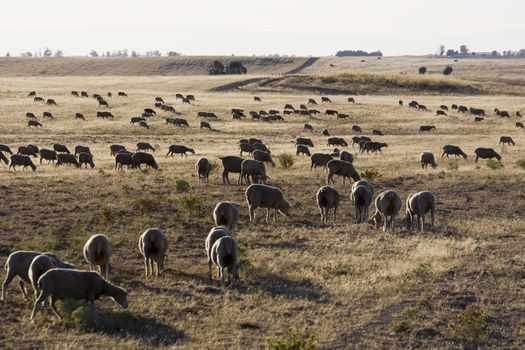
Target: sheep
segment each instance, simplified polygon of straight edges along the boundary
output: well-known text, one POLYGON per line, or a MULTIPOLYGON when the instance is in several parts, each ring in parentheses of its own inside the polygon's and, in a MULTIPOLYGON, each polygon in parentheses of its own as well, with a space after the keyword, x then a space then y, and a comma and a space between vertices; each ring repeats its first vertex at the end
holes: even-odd
POLYGON ((168 241, 166 235, 160 230, 156 228, 149 228, 139 237, 139 252, 144 256, 145 272, 146 277, 153 274, 154 268, 154 261, 155 263, 155 276, 159 276, 164 268, 164 262, 168 246, 168 241))
POLYGON ((327 146, 335 145, 337 146, 341 146, 345 147, 349 145, 347 143, 343 138, 335 137, 329 137, 327 141, 327 146))
POLYGON ((137 152, 141 151, 145 151, 146 152, 150 150, 154 152, 155 152, 155 148, 150 144, 146 142, 140 142, 136 144, 137 149, 136 150, 137 152))
POLYGON ((313 129, 312 125, 305 123, 304 126, 304 130, 308 130, 313 132, 313 129))
POLYGON ((269 153, 261 150, 254 150, 253 154, 253 158, 258 161, 265 162, 269 163, 272 167, 275 167, 276 165, 271 156, 269 153))
POLYGON ((296 145, 303 145, 313 147, 315 147, 313 141, 309 138, 297 138, 296 141, 296 145))
POLYGON ((229 228, 225 226, 219 226, 211 229, 205 241, 205 248, 207 256, 208 262, 208 277, 211 282, 212 276, 211 270, 212 264, 212 248, 215 242, 222 237, 227 236, 232 236, 231 232, 229 228))
POLYGON ((271 152, 267 147, 267 146, 260 142, 255 142, 254 144, 253 142, 254 151, 257 150, 265 151, 266 152, 270 154, 271 154, 271 152))
POLYGON ((448 159, 449 157, 449 155, 452 154, 456 157, 461 156, 466 160, 467 159, 467 155, 457 146, 451 145, 445 145, 443 148, 443 153, 441 157, 442 158, 446 155, 448 159))
POLYGON ((51 301, 50 305, 53 312, 60 321, 62 317, 57 310, 55 304, 57 300, 69 299, 80 300, 87 300, 91 305, 94 311, 95 304, 95 300, 102 296, 108 296, 124 308, 128 307, 127 291, 108 282, 103 280, 96 272, 84 271, 69 269, 52 269, 43 274, 38 281, 38 287, 41 291, 35 302, 33 310, 29 320, 33 320, 40 309, 44 301, 51 295, 51 301))
POLYGON ((131 168, 135 168, 135 163, 133 159, 133 155, 131 152, 123 151, 117 154, 115 158, 115 169, 119 169, 118 170, 122 169, 122 165, 127 165, 128 169, 131 167, 131 168))
POLYGON ((214 221, 217 226, 226 226, 231 230, 234 224, 238 221, 239 216, 239 212, 240 204, 233 202, 229 202, 219 202, 214 209, 213 214, 214 221))
POLYGON ((419 133, 428 132, 429 134, 432 129, 436 129, 437 128, 433 125, 421 125, 419 128, 419 133))
POLYGON ((112 252, 108 238, 102 234, 95 234, 90 237, 87 241, 84 247, 83 252, 85 260, 90 264, 91 271, 96 271, 96 266, 98 266, 100 270, 100 274, 103 275, 104 279, 109 280, 110 266, 110 259, 112 252))
POLYGON ((122 145, 116 144, 114 144, 110 146, 110 152, 111 156, 115 156, 118 152, 122 150, 126 150, 126 147, 122 145))
POLYGON ((3 161, 7 166, 9 163, 9 161, 5 155, 0 151, 0 162, 2 162, 3 161))
POLYGON ((75 150, 74 154, 76 155, 80 153, 87 153, 92 154, 90 148, 86 146, 77 145, 75 148, 75 150))
POLYGON ((43 159, 48 160, 48 165, 51 161, 52 162, 54 163, 57 159, 57 153, 53 150, 45 149, 41 149, 40 152, 40 164, 42 164, 42 161, 43 159))
POLYGON ((434 170, 437 166, 436 162, 435 164, 435 159, 433 154, 429 152, 422 152, 420 156, 420 160, 422 169, 427 168, 428 164, 430 164, 434 170))
POLYGON ((308 99, 308 104, 318 105, 317 104, 317 103, 315 99, 311 98, 308 99))
POLYGON ((252 154, 255 149, 253 145, 254 144, 252 144, 248 142, 242 142, 239 144, 240 150, 240 156, 243 156, 243 152, 247 152, 248 154, 252 154))
POLYGON ((13 153, 10 148, 9 146, 2 144, 0 144, 0 151, 2 152, 9 153, 11 156, 13 153))
POLYGON ((334 210, 333 216, 335 222, 336 218, 336 214, 338 206, 340 202, 341 197, 337 190, 333 187, 327 186, 322 186, 318 191, 316 195, 317 203, 320 209, 321 217, 322 222, 326 224, 328 221, 329 210, 333 208, 334 210))
MULTIPOLYGON (((245 159, 240 157, 234 156, 226 156, 224 157, 219 157, 219 158, 222 162, 223 167, 224 169, 222 175, 223 184, 231 184, 229 180, 228 175, 230 172, 233 173, 241 173, 241 165, 244 160, 245 159)), ((240 183, 240 177, 239 175, 238 183, 240 183)))
POLYGON ((214 264, 218 267, 221 285, 224 285, 224 269, 228 268, 228 283, 232 289, 234 288, 238 279, 238 250, 236 241, 230 236, 223 236, 216 240, 211 249, 211 258, 214 264))
POLYGON ((373 196, 375 190, 373 185, 367 180, 361 180, 354 182, 352 185, 352 192, 356 187, 361 186, 365 186, 371 193, 373 196))
POLYGON ((386 232, 388 226, 392 231, 395 229, 395 220, 398 213, 401 207, 401 200, 398 194, 392 190, 388 190, 381 193, 376 197, 375 202, 376 211, 374 215, 371 219, 373 219, 375 223, 376 228, 379 228, 379 224, 383 221, 383 231, 386 232))
POLYGON ((310 157, 311 161, 311 171, 315 166, 315 168, 319 167, 323 167, 326 168, 327 163, 332 160, 333 160, 333 158, 330 154, 320 153, 315 153, 310 157))
POLYGON ((38 285, 38 280, 43 274, 49 270, 54 268, 75 269, 75 266, 67 262, 63 262, 54 255, 43 254, 35 257, 32 261, 29 267, 28 272, 28 276, 35 293, 35 299, 37 298, 40 292, 38 285))
POLYGON ((426 191, 415 193, 408 196, 406 203, 406 217, 407 229, 411 231, 415 222, 418 227, 420 231, 423 232, 425 231, 425 223, 424 218, 426 213, 430 211, 431 215, 431 219, 432 229, 434 229, 435 221, 435 203, 436 203, 434 195, 430 192, 426 191), (417 221, 415 220, 417 215, 417 221))
POLYGON ((83 152, 79 154, 79 164, 81 168, 85 163, 87 169, 88 164, 91 168, 92 168, 96 167, 93 161, 93 157, 92 154, 83 152))
POLYGON ((146 121, 140 121, 139 123, 139 127, 142 127, 146 129, 149 129, 149 126, 146 121))
POLYGON ((70 152, 68 148, 64 145, 60 144, 55 144, 54 143, 53 148, 57 153, 63 153, 70 154, 70 152))
POLYGON ((166 155, 167 158, 170 154, 173 158, 173 154, 180 154, 182 158, 183 154, 187 159, 187 152, 194 154, 195 154, 195 151, 194 150, 183 145, 170 145, 169 148, 168 152, 166 155))
POLYGON ((32 145, 27 145, 29 146, 20 146, 17 151, 17 154, 21 155, 32 156, 37 157, 39 152, 38 148, 30 147, 32 145))
POLYGON ((515 128, 520 128, 524 129, 525 128, 524 124, 520 122, 516 122, 515 124, 515 128))
POLYGON ((437 110, 436 112, 436 116, 447 116, 447 113, 445 111, 441 110, 437 110))
POLYGON ((360 142, 365 141, 371 141, 371 139, 369 137, 365 136, 356 136, 352 137, 352 146, 354 146, 356 144, 360 144, 360 142))
POLYGON ((158 169, 158 166, 154 158, 151 154, 147 153, 139 152, 135 152, 132 157, 134 165, 140 169, 140 165, 145 163, 147 167, 151 167, 154 169, 158 169))
POLYGON ((346 151, 343 151, 339 153, 340 160, 345 161, 351 163, 353 163, 354 157, 351 153, 346 151))
POLYGON ((210 124, 211 123, 209 123, 205 121, 201 121, 200 124, 200 128, 203 129, 207 129, 212 130, 212 128, 210 124))
POLYGON ((484 159, 490 159, 495 158, 499 161, 501 161, 501 156, 495 151, 491 148, 476 148, 474 152, 476 155, 475 163, 477 163, 479 158, 484 159))
POLYGON ((240 176, 241 184, 243 184, 243 180, 245 180, 247 184, 250 184, 250 176, 254 183, 266 183, 268 178, 266 174, 266 170, 263 162, 248 159, 241 162, 241 174, 240 176))
POLYGON ((267 209, 266 219, 266 223, 269 223, 270 217, 270 209, 273 209, 275 223, 277 220, 277 211, 278 211, 285 215, 289 216, 290 205, 288 201, 286 201, 281 190, 277 188, 262 184, 252 184, 246 189, 245 196, 248 204, 250 220, 252 223, 255 219, 255 211, 258 207, 267 209))
POLYGON ((368 209, 372 201, 373 194, 369 187, 363 184, 355 186, 357 182, 352 186, 351 199, 354 204, 356 215, 356 220, 358 224, 364 221, 368 218, 368 209))
POLYGON ((75 113, 75 115, 74 119, 78 119, 83 120, 85 121, 86 119, 82 113, 75 113))
POLYGON ((29 120, 27 121, 28 127, 34 127, 36 128, 41 127, 42 129, 43 125, 41 123, 35 120, 29 120))
POLYGON ((303 145, 297 145, 296 148, 296 156, 299 156, 300 154, 304 154, 308 156, 311 156, 311 154, 307 146, 303 145))
POLYGON ((69 154, 59 153, 61 154, 57 154, 57 161, 55 165, 55 167, 57 167, 63 164, 69 164, 73 165, 78 168, 80 167, 80 165, 78 161, 74 155, 70 154, 69 154))
POLYGON ((36 171, 36 167, 33 163, 29 157, 30 156, 21 155, 15 154, 17 155, 12 155, 10 159, 11 161, 9 167, 9 169, 13 168, 13 170, 16 170, 16 166, 23 166, 23 170, 24 168, 25 170, 28 165, 34 171, 36 171))
POLYGON ((327 184, 334 183, 333 178, 334 175, 338 175, 343 177, 343 186, 345 182, 345 178, 351 178, 355 181, 361 180, 359 175, 351 163, 340 160, 332 160, 327 163, 328 174, 327 175, 327 184))
POLYGON ((195 168, 197 172, 199 181, 200 183, 204 178, 208 183, 209 181, 209 175, 212 170, 212 165, 207 158, 201 158, 195 163, 195 168))
POLYGON ((514 147, 515 143, 512 138, 513 137, 507 136, 501 136, 500 139, 499 144, 503 144, 503 145, 508 144, 510 145, 511 143, 514 147))
POLYGON ((360 126, 356 125, 352 125, 352 130, 353 132, 362 133, 362 130, 360 126))
POLYGON ((326 128, 322 130, 322 135, 327 137, 331 136, 331 135, 328 129, 327 130, 326 128))

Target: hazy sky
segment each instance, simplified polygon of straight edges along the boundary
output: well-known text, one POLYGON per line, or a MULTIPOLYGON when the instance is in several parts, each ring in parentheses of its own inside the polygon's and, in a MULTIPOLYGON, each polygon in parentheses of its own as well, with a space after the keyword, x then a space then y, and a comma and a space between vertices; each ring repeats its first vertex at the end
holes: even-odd
POLYGON ((13 56, 28 50, 35 52, 39 48, 61 49, 68 55, 86 55, 92 48, 101 51, 127 48, 143 52, 157 49, 164 53, 173 50, 189 55, 235 54, 240 55, 264 54, 333 55, 338 50, 346 49, 381 50, 387 55, 435 53, 440 44, 457 49, 460 44, 467 44, 472 51, 483 51, 517 49, 525 47, 525 0, 500 0, 496 1, 478 0, 325 0, 321 1, 271 0, 250 1, 246 0, 43 0, 3 0, 0 15, 0 56, 9 50, 13 56))

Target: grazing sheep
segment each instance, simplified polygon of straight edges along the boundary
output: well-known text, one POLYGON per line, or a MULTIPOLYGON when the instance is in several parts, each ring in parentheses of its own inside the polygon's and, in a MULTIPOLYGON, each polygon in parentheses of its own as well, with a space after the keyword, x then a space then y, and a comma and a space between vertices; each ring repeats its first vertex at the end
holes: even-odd
POLYGON ((38 287, 41 291, 35 303, 30 318, 32 321, 40 309, 44 301, 51 295, 51 301, 50 305, 53 312, 60 321, 62 317, 57 310, 55 304, 57 300, 69 299, 80 300, 87 300, 94 309, 96 300, 101 296, 108 296, 124 308, 128 307, 127 291, 108 282, 103 280, 96 272, 84 271, 69 269, 52 269, 43 274, 38 281, 38 287))
POLYGON ((333 158, 330 154, 320 153, 315 153, 310 157, 311 161, 311 170, 318 167, 322 167, 326 168, 327 163, 332 160, 333 160, 333 158))
POLYGON ((354 182, 352 185, 352 192, 356 187, 361 186, 365 186, 372 194, 373 195, 375 190, 373 185, 367 180, 361 180, 354 182))
POLYGON ((97 271, 96 266, 98 266, 101 274, 105 279, 109 281, 110 265, 110 259, 112 252, 108 238, 102 234, 95 234, 90 237, 87 241, 85 245, 83 250, 83 254, 85 259, 90 265, 91 271, 97 271))
POLYGON ((83 152, 79 154, 79 164, 81 168, 85 163, 87 169, 88 164, 91 168, 92 168, 96 167, 93 161, 93 157, 92 154, 83 152))
POLYGON ((243 152, 247 152, 248 154, 252 154, 255 149, 253 145, 254 144, 252 144, 248 142, 242 142, 239 144, 240 150, 240 156, 244 155, 243 154, 243 152))
POLYGON ((441 110, 437 110, 436 112, 436 116, 447 116, 447 113, 445 111, 441 110))
POLYGON ((42 161, 43 159, 48 160, 48 165, 51 161, 52 162, 54 163, 57 159, 57 153, 53 150, 45 149, 41 149, 40 152, 40 164, 42 164, 42 161))
POLYGON ((275 168, 276 164, 273 160, 270 153, 260 150, 254 150, 253 154, 253 158, 258 161, 265 162, 269 163, 273 168, 274 166, 275 168))
POLYGON ((430 192, 426 191, 415 193, 408 196, 406 203, 406 214, 407 228, 410 232, 412 229, 414 224, 416 224, 421 232, 425 232, 425 223, 424 219, 426 213, 430 211, 431 215, 432 229, 434 229, 435 221, 435 199, 434 195, 430 192))
POLYGON ((507 144, 511 145, 511 143, 514 147, 515 143, 512 138, 513 137, 507 136, 501 136, 500 139, 499 144, 507 144))
POLYGON ((28 123, 28 127, 34 127, 38 128, 39 127, 43 127, 43 125, 39 122, 35 120, 28 120, 27 125, 28 123))
POLYGON ((356 144, 360 144, 360 142, 365 141, 371 141, 371 139, 369 137, 365 136, 356 136, 352 137, 352 146, 354 146, 356 144))
POLYGON ((373 197, 373 193, 368 186, 364 185, 365 184, 355 186, 357 182, 352 185, 351 199, 354 204, 357 224, 367 220, 368 216, 368 209, 372 201, 373 197))
POLYGON ((313 147, 315 147, 311 139, 309 138, 297 138, 296 141, 296 145, 303 145, 313 147))
POLYGON ((250 184, 250 176, 254 183, 266 183, 268 178, 266 174, 264 163, 260 161, 247 159, 241 163, 241 173, 240 177, 241 181, 241 184, 243 184, 243 180, 245 180, 247 184, 250 184))
POLYGON ((44 111, 43 114, 43 118, 55 119, 54 118, 54 117, 51 112, 44 111))
POLYGON ((149 129, 149 126, 146 121, 140 121, 139 123, 139 127, 143 127, 144 128, 149 129))
POLYGON ((200 183, 202 179, 205 179, 207 183, 208 181, 209 183, 209 175, 212 170, 212 165, 207 158, 200 158, 195 165, 195 168, 197 172, 199 180, 200 183))
POLYGON ((133 159, 133 153, 123 150, 117 154, 115 158, 115 169, 120 170, 121 170, 123 165, 127 165, 128 169, 131 167, 132 168, 136 168, 135 163, 133 159))
POLYGON ((322 103, 332 103, 332 101, 327 97, 322 97, 321 100, 322 103))
POLYGON ((420 160, 422 169, 425 168, 430 164, 434 170, 437 166, 437 164, 435 162, 435 158, 433 154, 429 152, 422 152, 420 156, 420 160))
POLYGON ((111 156, 115 156, 118 152, 122 150, 126 150, 126 147, 122 145, 114 144, 110 146, 110 150, 111 156))
POLYGON ((348 119, 351 117, 347 114, 339 113, 337 116, 337 120, 342 119, 348 119))
POLYGON ((331 135, 328 129, 323 129, 322 131, 322 135, 327 137, 331 136, 331 135))
POLYGON ((64 145, 59 144, 55 144, 54 143, 53 148, 57 153, 61 153, 70 154, 70 152, 68 148, 64 145))
POLYGON ((137 152, 133 154, 132 158, 135 166, 139 168, 140 169, 141 164, 145 164, 147 168, 148 167, 152 167, 154 169, 158 169, 158 166, 154 158, 151 154, 147 153, 139 152, 137 152))
POLYGON ((373 129, 372 132, 373 135, 377 135, 382 136, 384 135, 382 131, 377 129, 373 129))
POLYGON ((274 217, 274 221, 277 222, 277 211, 278 211, 285 215, 289 216, 290 204, 285 199, 281 190, 277 188, 262 184, 252 184, 246 189, 245 196, 248 204, 250 220, 252 223, 255 219, 255 211, 258 207, 267 209, 266 218, 266 223, 269 223, 270 217, 270 209, 273 209, 274 217))
POLYGON ((257 102, 262 102, 261 98, 258 96, 254 96, 254 101, 257 102))
POLYGON ((367 141, 363 143, 362 148, 360 143, 360 150, 363 154, 365 150, 368 154, 371 150, 373 154, 378 152, 382 153, 382 148, 387 147, 389 146, 385 143, 371 141, 367 141))
POLYGON ((160 230, 156 228, 149 228, 139 237, 139 252, 144 256, 145 272, 146 277, 153 274, 154 268, 154 261, 155 263, 155 276, 159 276, 164 268, 164 262, 168 246, 168 241, 166 235, 160 230))
POLYGON ((228 283, 232 289, 234 288, 238 279, 238 250, 236 241, 230 236, 223 236, 216 240, 211 249, 211 258, 213 262, 218 268, 221 285, 224 285, 224 270, 228 268, 228 283))
POLYGON ((219 226, 211 229, 205 241, 205 248, 208 260, 208 277, 211 282, 212 276, 211 269, 213 261, 212 260, 212 248, 215 242, 222 237, 228 236, 232 236, 231 232, 229 228, 225 226, 219 226))
POLYGON ((267 146, 262 143, 258 142, 255 142, 254 144, 253 142, 254 150, 259 150, 264 151, 270 154, 271 154, 271 152, 267 147, 267 146))
POLYGON ((328 222, 329 210, 333 208, 334 212, 333 217, 336 222, 336 214, 338 206, 340 202, 341 197, 336 189, 332 187, 328 186, 322 186, 318 191, 316 195, 317 203, 320 209, 321 217, 322 222, 326 224, 328 222))
POLYGON ((476 148, 474 152, 476 155, 475 163, 477 163, 479 158, 484 159, 490 159, 495 158, 499 161, 501 161, 501 157, 494 149, 490 148, 476 148))
POLYGON ((348 97, 348 102, 351 103, 355 103, 355 99, 352 97, 348 97))
POLYGON ((13 170, 16 170, 16 166, 23 166, 24 171, 28 165, 34 171, 36 171, 36 167, 33 163, 29 157, 30 156, 20 155, 16 154, 11 156, 11 162, 9 166, 9 169, 13 168, 13 170))
POLYGON ((2 144, 0 144, 0 151, 2 152, 9 153, 11 156, 13 153, 10 148, 9 146, 2 144))
POLYGON ((451 145, 445 145, 443 148, 443 153, 441 157, 442 158, 446 155, 448 159, 450 154, 451 154, 455 156, 455 158, 461 156, 466 160, 467 159, 467 155, 457 146, 451 145))
POLYGON ((318 105, 317 104, 317 103, 315 99, 311 98, 308 99, 308 104, 318 105))
POLYGON ((382 220, 383 224, 383 231, 386 231, 388 226, 392 231, 395 229, 395 220, 398 213, 401 207, 401 200, 398 194, 392 190, 388 190, 381 193, 376 197, 375 201, 376 211, 372 219, 374 220, 376 228, 378 228, 382 220))
MULTIPOLYGON (((222 162, 223 167, 224 169, 222 175, 223 184, 231 184, 229 180, 228 175, 230 172, 233 173, 241 173, 241 165, 244 160, 245 159, 240 157, 234 156, 226 156, 224 157, 219 157, 219 158, 222 162)), ((240 177, 239 175, 238 183, 240 183, 240 177)))
POLYGON ((200 124, 200 128, 203 129, 207 129, 212 130, 212 128, 210 124, 211 123, 209 123, 205 121, 201 121, 200 124))
POLYGON ((57 104, 55 100, 53 99, 47 99, 46 104, 49 105, 54 105, 56 106, 57 104))
POLYGON ((227 226, 231 230, 236 222, 237 223, 239 216, 239 211, 240 205, 234 202, 219 202, 214 209, 213 214, 214 221, 217 226, 227 226))
POLYGON ((311 154, 307 146, 303 145, 297 145, 296 148, 296 156, 299 156, 301 154, 308 155, 306 156, 311 156, 311 154))
POLYGON ((403 106, 403 100, 399 100, 398 102, 399 106, 403 106))
POLYGON ((449 110, 448 107, 449 106, 444 105, 440 105, 440 109, 447 111, 449 110))
POLYGON ((520 122, 516 122, 515 127, 516 128, 520 128, 524 129, 525 128, 524 124, 520 122))
POLYGON ((75 147, 75 151, 74 154, 76 155, 80 153, 87 153, 92 154, 89 147, 85 146, 78 145, 75 147))
POLYGON ((432 129, 436 129, 437 128, 433 125, 421 125, 419 128, 419 133, 428 132, 429 134, 432 129))
POLYGON ((343 138, 335 137, 329 137, 327 141, 327 146, 332 146, 332 145, 345 147, 349 145, 347 143, 343 138))
POLYGON ((55 165, 55 167, 57 167, 63 164, 69 164, 73 165, 78 168, 80 167, 80 165, 77 159, 74 155, 70 154, 66 154, 60 153, 61 154, 57 154, 57 161, 55 165))
POLYGON ((352 130, 353 132, 362 133, 362 130, 360 126, 356 125, 352 125, 352 130))
POLYGON ((474 119, 474 122, 478 123, 484 120, 484 119, 485 118, 476 116, 474 119))
POLYGON ((351 163, 353 163, 354 157, 351 153, 346 151, 343 151, 339 153, 340 160, 345 161, 351 163))
POLYGON ((313 132, 313 128, 312 125, 305 123, 304 126, 304 130, 309 130, 313 132))
POLYGON ((150 144, 146 142, 140 142, 136 144, 137 148, 137 152, 141 151, 145 151, 146 152, 150 150, 154 152, 155 152, 155 148, 150 144))
POLYGON ((39 288, 37 283, 39 278, 46 272, 51 269, 56 268, 71 269, 75 269, 75 266, 67 262, 63 262, 57 257, 53 255, 46 254, 42 254, 35 257, 32 261, 29 267, 28 272, 28 276, 35 293, 35 299, 37 298, 40 292, 39 288))
POLYGON ((185 156, 187 159, 187 152, 189 152, 193 154, 195 154, 195 152, 194 150, 183 145, 170 145, 169 148, 167 155, 166 153, 166 157, 171 154, 172 158, 174 154, 179 154, 182 156, 180 157, 185 156))
POLYGON ((328 174, 327 175, 327 184, 330 185, 330 183, 334 184, 333 175, 343 176, 343 186, 345 182, 345 178, 351 178, 355 181, 361 180, 359 175, 351 163, 340 160, 332 160, 327 163, 328 174))
POLYGON ((26 118, 31 119, 37 120, 35 119, 37 119, 34 113, 30 112, 28 112, 25 114, 26 118))

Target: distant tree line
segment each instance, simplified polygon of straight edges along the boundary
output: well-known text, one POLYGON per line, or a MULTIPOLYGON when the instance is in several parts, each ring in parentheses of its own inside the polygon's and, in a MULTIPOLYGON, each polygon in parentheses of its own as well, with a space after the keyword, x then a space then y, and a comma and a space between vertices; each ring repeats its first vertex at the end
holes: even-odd
POLYGON ((232 61, 226 64, 226 67, 222 62, 216 60, 216 61, 212 62, 208 68, 208 72, 210 75, 233 74, 247 74, 247 69, 243 66, 241 62, 237 61, 232 61))
POLYGON ((515 50, 509 50, 500 52, 495 50, 488 52, 480 52, 470 51, 466 45, 461 45, 458 50, 450 49, 446 49, 444 45, 440 45, 439 50, 439 56, 454 57, 525 57, 525 49, 515 50))
POLYGON ((371 52, 369 52, 361 50, 341 50, 343 51, 338 51, 335 56, 338 57, 345 57, 352 56, 356 57, 367 56, 377 56, 382 57, 383 55, 381 51, 380 50, 371 52))
MULTIPOLYGON (((99 52, 95 50, 91 50, 88 55, 90 57, 160 57, 164 55, 158 50, 153 50, 142 53, 134 50, 123 49, 121 50, 116 50, 103 52, 99 53, 99 52)), ((54 51, 48 48, 44 48, 34 52, 28 51, 20 53, 20 57, 30 58, 31 57, 55 57, 57 58, 65 56, 63 50, 56 50, 54 51)), ((174 51, 168 51, 165 55, 169 57, 177 56, 181 56, 181 53, 174 51)), ((11 57, 11 52, 7 52, 4 57, 11 57)))

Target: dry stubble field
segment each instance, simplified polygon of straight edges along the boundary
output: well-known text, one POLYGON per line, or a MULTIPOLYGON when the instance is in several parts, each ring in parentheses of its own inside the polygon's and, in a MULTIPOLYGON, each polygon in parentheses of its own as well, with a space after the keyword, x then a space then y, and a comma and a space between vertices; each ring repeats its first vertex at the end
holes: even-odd
POLYGON ((0 306, 3 321, 0 326, 0 346, 26 348, 174 347, 181 348, 265 348, 267 337, 282 338, 289 327, 302 336, 313 334, 318 348, 404 348, 409 347, 456 348, 477 343, 487 347, 523 348, 525 344, 524 241, 523 170, 515 166, 516 160, 525 158, 524 131, 514 128, 514 121, 490 116, 478 126, 472 122, 473 117, 452 114, 448 117, 434 117, 438 105, 460 103, 476 107, 524 110, 523 98, 499 96, 356 96, 356 105, 346 103, 346 96, 333 96, 332 108, 351 115, 351 121, 337 121, 331 117, 285 117, 285 124, 231 120, 229 109, 282 109, 285 103, 304 104, 310 95, 262 94, 263 103, 254 103, 252 94, 240 92, 210 93, 206 90, 237 78, 196 76, 190 77, 62 77, 0 78, 0 142, 15 148, 29 143, 48 148, 58 141, 73 149, 78 143, 92 148, 96 165, 94 170, 59 168, 44 164, 35 172, 0 169, 0 259, 3 263, 11 251, 22 249, 51 251, 84 269, 89 268, 82 256, 82 246, 92 233, 108 234, 113 248, 112 281, 129 291, 130 308, 123 310, 106 298, 97 303, 99 325, 89 330, 73 320, 58 322, 47 309, 32 323, 28 320, 32 304, 24 301, 14 282, 8 290, 8 301, 0 306), (315 144, 314 153, 331 151, 320 131, 326 127, 335 135, 351 139, 351 124, 359 124, 368 135, 373 127, 383 130, 385 136, 377 137, 390 145, 381 155, 357 155, 354 164, 358 171, 376 170, 380 176, 373 181, 377 192, 394 188, 404 201, 409 193, 430 189, 437 198, 436 230, 428 233, 409 233, 399 217, 397 231, 384 233, 367 224, 355 224, 349 186, 337 180, 336 187, 345 197, 336 222, 321 224, 314 193, 325 183, 325 170, 310 171, 309 158, 299 156, 291 169, 269 168, 270 184, 281 188, 292 205, 292 214, 266 226, 261 211, 256 223, 249 223, 243 185, 222 186, 218 166, 207 184, 199 184, 193 166, 203 156, 220 166, 217 156, 238 154, 238 139, 245 137, 261 137, 275 155, 295 152, 293 140, 299 136, 311 137, 315 144), (233 232, 241 248, 240 288, 229 290, 207 281, 204 240, 213 223, 212 209, 222 199, 241 202, 241 220, 233 232), (170 245, 165 273, 159 278, 145 278, 137 243, 139 235, 148 227, 159 227, 167 233, 170 245), (115 171, 108 145, 118 142, 132 149, 139 140, 154 144, 160 171, 115 171), (150 122, 150 131, 129 124, 129 118, 152 106, 154 97, 161 96, 190 122, 190 130, 164 125, 162 112, 150 122), (69 90, 85 90, 91 93, 124 90, 130 97, 108 99, 115 121, 95 119, 96 101, 70 97, 69 90), (430 150, 439 158, 443 144, 459 144, 470 159, 454 161, 458 170, 438 158, 438 169, 421 170, 418 154, 430 150), (504 169, 492 170, 483 162, 473 164, 473 150, 478 146, 493 147, 503 155, 504 169), (54 113, 55 121, 44 121, 44 129, 33 130, 26 127, 25 112, 39 114, 46 109, 54 113), (220 115, 211 132, 198 129, 197 111, 211 111, 220 115), (169 144, 184 144, 197 150, 187 158, 165 158, 169 144), (433 112, 418 112, 397 105, 398 99, 416 99, 430 107, 433 112), (35 104, 25 96, 30 89, 58 102, 57 108, 35 104), (195 106, 182 105, 174 99, 177 92, 196 94, 195 106), (420 124, 435 124, 438 130, 429 135, 418 135, 420 124), (517 146, 498 147, 500 135, 511 135, 517 146), (177 193, 175 184, 181 178, 191 184, 189 192, 177 193), (84 122, 72 120, 75 112, 82 112, 88 119, 84 122), (314 133, 302 131, 305 121, 315 126, 314 133))

